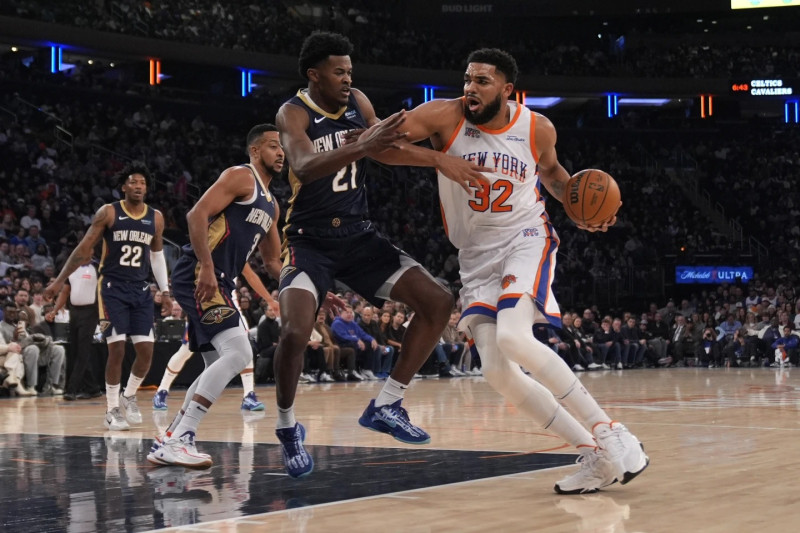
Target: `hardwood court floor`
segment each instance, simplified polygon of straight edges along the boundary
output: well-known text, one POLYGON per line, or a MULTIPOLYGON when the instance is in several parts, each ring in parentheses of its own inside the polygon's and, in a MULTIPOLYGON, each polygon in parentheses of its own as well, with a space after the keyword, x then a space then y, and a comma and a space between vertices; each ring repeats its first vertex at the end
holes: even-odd
POLYGON ((574 452, 559 439, 533 426, 479 378, 415 380, 405 400, 414 421, 432 433, 432 444, 417 448, 358 427, 356 419, 370 398, 378 392, 381 383, 300 385, 296 412, 308 430, 307 444, 316 461, 314 473, 299 481, 285 477, 274 433, 274 387, 256 389, 267 406, 266 414, 239 412, 241 390, 229 389, 201 425, 199 450, 212 454, 216 466, 200 472, 171 467, 154 468, 144 460, 156 427, 167 423, 184 395, 176 390, 169 399, 170 415, 150 412, 151 391, 139 393, 145 424, 129 432, 108 432, 101 426, 105 401, 65 402, 58 398, 0 399, 0 532, 176 530, 214 532, 296 531, 461 532, 787 532, 800 530, 800 447, 800 369, 672 369, 585 373, 580 378, 611 416, 622 421, 642 440, 651 459, 650 467, 628 486, 615 485, 594 495, 562 496, 552 492, 553 483, 574 469, 574 452))

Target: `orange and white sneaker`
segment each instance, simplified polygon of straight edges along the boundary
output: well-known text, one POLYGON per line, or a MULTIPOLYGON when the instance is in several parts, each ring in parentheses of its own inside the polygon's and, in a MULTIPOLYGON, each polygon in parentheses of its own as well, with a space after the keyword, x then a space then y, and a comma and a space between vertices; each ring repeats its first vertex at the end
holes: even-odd
POLYGON ((600 449, 603 454, 613 466, 616 478, 622 484, 626 484, 642 472, 649 464, 649 457, 645 454, 643 446, 639 440, 621 423, 613 421, 609 423, 597 423, 593 429, 593 433, 600 449))
POLYGON ((209 467, 214 463, 209 455, 198 452, 195 445, 195 433, 192 431, 186 431, 179 437, 172 437, 162 442, 160 446, 154 445, 147 457, 148 461, 154 464, 161 465, 173 465, 201 469, 209 467))
POLYGON ((577 461, 581 466, 579 470, 556 483, 554 487, 555 492, 561 494, 582 494, 593 493, 616 482, 615 469, 602 452, 596 448, 589 452, 581 454, 577 461))

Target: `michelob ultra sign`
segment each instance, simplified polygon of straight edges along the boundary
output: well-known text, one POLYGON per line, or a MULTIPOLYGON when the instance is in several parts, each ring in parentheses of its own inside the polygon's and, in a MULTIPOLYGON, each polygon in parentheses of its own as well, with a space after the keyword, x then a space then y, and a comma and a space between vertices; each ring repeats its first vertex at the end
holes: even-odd
POLYGON ((679 284, 710 284, 733 283, 740 282, 747 283, 753 278, 753 268, 748 266, 675 266, 675 282, 679 284))

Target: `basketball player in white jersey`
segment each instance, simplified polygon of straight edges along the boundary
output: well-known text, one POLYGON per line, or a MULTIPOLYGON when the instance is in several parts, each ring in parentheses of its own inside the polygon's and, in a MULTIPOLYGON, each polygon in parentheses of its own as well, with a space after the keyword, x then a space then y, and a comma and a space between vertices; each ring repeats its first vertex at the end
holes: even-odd
MULTIPOLYGON (((413 143, 429 137, 435 149, 493 169, 481 189, 470 184, 469 190, 439 174, 438 181, 445 228, 450 240, 459 250, 463 313, 458 327, 467 333, 471 347, 479 352, 487 381, 524 413, 545 428, 557 434, 580 450, 580 470, 555 484, 556 493, 590 493, 618 481, 626 483, 642 472, 649 462, 638 439, 621 424, 609 418, 557 354, 535 339, 531 329, 535 322, 561 327, 560 311, 551 289, 559 240, 549 220, 541 193, 542 184, 557 201, 562 201, 569 176, 556 157, 556 132, 550 120, 510 100, 518 70, 514 57, 499 49, 481 49, 470 54, 464 78, 464 97, 450 100, 433 100, 408 113, 402 128, 413 143), (531 371, 533 379, 521 371, 520 365, 531 371), (560 403, 570 408, 574 418, 560 403)), ((616 221, 615 216, 598 227, 581 227, 590 231, 604 231, 616 221)))

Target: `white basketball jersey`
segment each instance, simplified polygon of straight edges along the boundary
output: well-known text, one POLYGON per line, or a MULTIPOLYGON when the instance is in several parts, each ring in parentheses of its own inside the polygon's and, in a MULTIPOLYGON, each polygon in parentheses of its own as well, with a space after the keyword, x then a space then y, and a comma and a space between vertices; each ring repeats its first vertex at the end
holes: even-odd
POLYGON ((548 221, 540 191, 535 144, 535 115, 527 108, 514 102, 508 102, 511 119, 509 124, 500 130, 490 130, 463 119, 442 152, 464 158, 482 166, 494 168, 494 172, 483 174, 488 180, 482 193, 472 186, 470 195, 459 184, 438 173, 438 184, 445 229, 452 244, 462 250, 485 250, 499 247, 507 243, 522 231, 540 227, 548 221))

